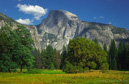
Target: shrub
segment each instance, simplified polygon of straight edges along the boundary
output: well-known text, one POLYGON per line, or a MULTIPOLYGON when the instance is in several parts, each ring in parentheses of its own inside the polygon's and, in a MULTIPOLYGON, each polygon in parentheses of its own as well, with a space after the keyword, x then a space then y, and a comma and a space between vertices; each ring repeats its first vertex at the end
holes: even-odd
POLYGON ((103 63, 100 67, 101 70, 108 70, 109 68, 109 64, 107 63, 103 63))
POLYGON ((63 71, 67 73, 74 73, 83 72, 84 71, 83 68, 82 68, 79 66, 74 66, 70 63, 67 61, 66 62, 66 63, 64 67, 63 66, 63 71))

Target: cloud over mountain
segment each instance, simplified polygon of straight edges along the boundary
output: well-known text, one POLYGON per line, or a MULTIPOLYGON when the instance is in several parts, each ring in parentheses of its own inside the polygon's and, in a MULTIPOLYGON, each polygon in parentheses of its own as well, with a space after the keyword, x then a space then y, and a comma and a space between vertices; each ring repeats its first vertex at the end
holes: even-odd
POLYGON ((29 14, 33 15, 36 20, 41 20, 39 19, 47 13, 47 9, 44 9, 43 7, 36 5, 29 5, 23 4, 25 5, 17 4, 17 6, 19 9, 19 11, 21 11, 25 13, 25 14, 29 14))
POLYGON ((31 23, 34 22, 29 19, 21 19, 21 18, 17 20, 16 21, 22 24, 27 24, 25 25, 33 24, 31 23))

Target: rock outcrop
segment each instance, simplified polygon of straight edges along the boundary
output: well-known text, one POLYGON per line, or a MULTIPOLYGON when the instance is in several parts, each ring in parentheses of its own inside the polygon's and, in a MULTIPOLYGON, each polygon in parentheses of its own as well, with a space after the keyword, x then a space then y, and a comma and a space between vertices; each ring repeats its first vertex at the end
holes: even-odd
MULTIPOLYGON (((60 51, 62 50, 63 45, 66 46, 68 45, 70 39, 72 39, 78 37, 83 37, 87 38, 91 40, 93 40, 96 38, 97 38, 100 45, 102 46, 105 44, 107 44, 108 47, 110 45, 111 39, 114 39, 116 41, 117 45, 120 41, 129 42, 129 30, 128 30, 124 28, 119 28, 114 26, 110 24, 106 24, 91 22, 85 22, 80 20, 77 15, 76 15, 64 10, 51 10, 47 18, 43 20, 41 24, 36 26, 30 26, 24 25, 29 31, 31 34, 32 39, 33 37, 34 43, 34 47, 40 50, 43 49, 45 49, 48 44, 52 45, 55 48, 60 51)), ((0 29, 6 22, 11 25, 13 29, 17 28, 17 25, 21 23, 18 23, 14 20, 0 13, 0 29)))
POLYGON ((61 50, 63 45, 68 45, 69 40, 78 37, 83 37, 91 39, 89 40, 94 40, 96 37, 98 40, 98 41, 102 47, 105 44, 107 44, 108 47, 110 45, 111 39, 115 39, 115 40, 118 45, 119 41, 128 41, 129 37, 129 31, 127 29, 121 28, 116 27, 110 24, 106 24, 90 22, 85 22, 80 20, 76 15, 64 10, 51 10, 47 18, 43 20, 41 24, 37 26, 39 32, 39 36, 41 44, 41 47, 44 48, 49 44, 51 45, 58 50, 61 50))

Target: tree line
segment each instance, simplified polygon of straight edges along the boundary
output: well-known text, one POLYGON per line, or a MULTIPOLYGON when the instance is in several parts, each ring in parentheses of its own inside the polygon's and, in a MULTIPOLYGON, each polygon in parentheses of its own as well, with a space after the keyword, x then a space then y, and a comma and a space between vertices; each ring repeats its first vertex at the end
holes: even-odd
POLYGON ((42 51, 37 50, 39 49, 34 49, 34 59, 35 63, 34 61, 34 67, 32 68, 45 69, 60 69, 60 56, 59 52, 50 45, 49 45, 45 48, 47 49, 43 49, 42 51))
POLYGON ((78 38, 70 40, 67 50, 65 46, 64 45, 63 50, 61 54, 59 54, 57 50, 52 48, 52 46, 48 45, 45 49, 40 52, 39 50, 35 49, 34 52, 35 61, 34 63, 35 67, 33 68, 43 69, 41 68, 46 69, 61 69, 65 72, 70 73, 74 73, 81 72, 85 70, 94 69, 100 69, 104 70, 109 68, 107 57, 107 52, 101 48, 101 46, 95 41, 96 42, 92 41, 92 42, 88 39, 78 37, 78 38))
POLYGON ((129 44, 128 43, 120 42, 117 48, 116 45, 116 44, 114 40, 112 40, 111 43, 109 50, 107 53, 108 53, 108 57, 109 69, 112 70, 129 70, 129 65, 128 67, 129 63, 129 44))
POLYGON ((78 37, 75 39, 71 39, 67 47, 64 46, 62 50, 61 54, 55 49, 50 45, 47 46, 46 49, 41 50, 41 51, 37 49, 33 49, 33 41, 30 34, 27 30, 27 29, 22 26, 23 25, 18 25, 17 29, 13 29, 7 24, 1 28, 0 31, 0 72, 7 72, 16 71, 17 68, 20 68, 21 73, 22 71, 22 69, 25 68, 29 70, 30 68, 45 69, 61 69, 65 72, 70 73, 75 73, 82 72, 86 70, 93 69, 106 70, 110 69, 111 70, 129 70, 129 44, 122 42, 121 41, 117 47, 116 44, 114 40, 111 40, 111 43, 108 50, 106 44, 104 44, 103 48, 100 46, 96 37, 95 40, 91 41, 88 39, 80 37, 78 37))
POLYGON ((129 70, 129 44, 124 42, 120 42, 118 46, 116 45, 115 40, 111 40, 111 43, 108 50, 106 45, 105 43, 102 50, 102 48, 99 44, 97 39, 95 37, 95 40, 91 41, 87 39, 79 37, 78 38, 70 40, 67 51, 64 46, 63 50, 62 55, 63 56, 61 60, 61 69, 66 72, 69 73, 73 73, 82 72, 86 70, 93 69, 112 70, 129 70))

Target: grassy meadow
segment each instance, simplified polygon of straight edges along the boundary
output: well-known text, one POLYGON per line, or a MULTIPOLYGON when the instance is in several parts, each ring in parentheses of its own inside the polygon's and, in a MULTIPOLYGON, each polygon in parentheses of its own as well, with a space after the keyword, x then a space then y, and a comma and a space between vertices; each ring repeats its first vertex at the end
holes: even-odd
POLYGON ((0 84, 129 84, 129 71, 108 71, 110 70, 105 71, 97 70, 93 70, 87 71, 83 73, 71 74, 67 74, 63 72, 60 70, 40 70, 42 69, 38 70, 34 69, 29 71, 24 70, 23 73, 18 72, 20 71, 14 72, 10 72, 12 73, 7 72, 3 73, 5 72, 0 72, 0 84))

